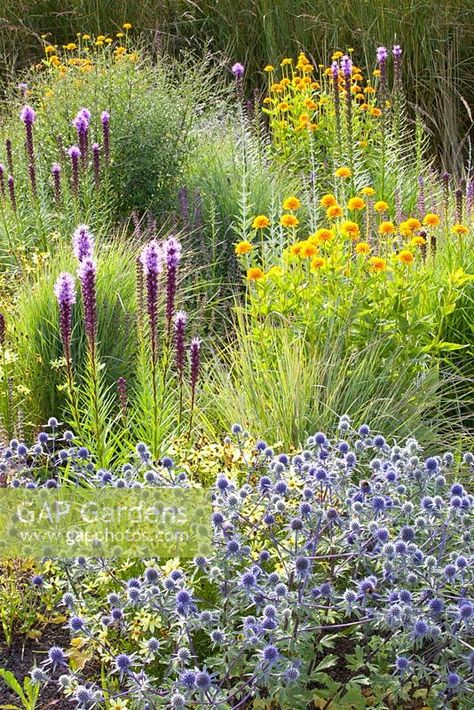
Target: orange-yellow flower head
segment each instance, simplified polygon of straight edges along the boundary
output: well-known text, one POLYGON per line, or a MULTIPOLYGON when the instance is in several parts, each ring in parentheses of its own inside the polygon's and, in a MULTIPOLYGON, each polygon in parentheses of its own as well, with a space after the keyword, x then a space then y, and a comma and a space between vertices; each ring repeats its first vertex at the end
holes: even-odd
POLYGON ((460 235, 464 235, 468 233, 470 231, 469 230, 466 226, 459 223, 457 223, 451 227, 451 232, 454 234, 460 235))
POLYGON ((311 270, 313 271, 317 271, 323 268, 326 264, 326 259, 320 256, 316 256, 312 259, 311 264, 311 270))
POLYGON ((253 248, 253 246, 249 241, 245 240, 240 242, 235 245, 235 254, 238 255, 243 255, 249 253, 253 248))
POLYGON ((388 203, 385 203, 387 202, 381 200, 374 203, 374 210, 379 213, 383 213, 387 211, 388 211, 389 207, 388 203))
POLYGON ((430 226, 435 227, 439 225, 440 223, 440 218, 437 214, 431 213, 427 213, 424 218, 422 223, 426 226, 430 226))
POLYGON ((338 167, 335 172, 335 176, 339 178, 347 178, 351 177, 352 173, 351 169, 347 167, 338 167))
POLYGON ((399 261, 404 264, 406 265, 410 265, 412 264, 414 260, 414 256, 412 252, 410 250, 404 249, 399 252, 398 257, 399 261))
POLYGON ((291 214, 285 214, 281 216, 280 220, 280 224, 284 227, 295 227, 299 224, 299 220, 298 219, 295 215, 291 214))
POLYGON ((406 220, 407 225, 412 231, 416 231, 420 229, 421 229, 421 221, 416 218, 411 217, 406 220))
POLYGON ((263 229, 269 226, 270 222, 269 218, 265 215, 257 215, 254 219, 252 223, 252 228, 255 229, 263 229))
POLYGON ((413 246, 420 247, 425 245, 426 243, 426 239, 422 236, 415 236, 410 240, 410 245, 413 246))
POLYGON ((360 190, 361 194, 368 197, 376 195, 375 194, 375 190, 374 188, 370 186, 365 186, 367 187, 364 187, 360 190))
POLYGON ((329 219, 334 219, 342 216, 343 212, 342 208, 339 205, 335 204, 337 205, 333 205, 327 209, 326 214, 329 219))
POLYGON ((290 246, 289 249, 289 253, 293 256, 300 256, 304 241, 298 241, 290 246))
POLYGON ((247 270, 247 280, 252 281, 256 281, 260 280, 264 278, 264 274, 263 270, 259 267, 252 267, 247 270))
POLYGON ((378 256, 374 256, 369 259, 369 267, 371 271, 377 272, 381 272, 385 271, 387 267, 386 260, 378 256))
POLYGON ((357 210, 363 210, 366 206, 366 204, 364 200, 360 197, 355 196, 349 199, 347 205, 348 209, 352 211, 357 210))
POLYGON ((384 221, 380 223, 379 228, 379 233, 383 235, 386 235, 391 234, 395 232, 395 228, 394 224, 390 221, 384 221))
POLYGON ((360 229, 357 223, 350 221, 344 221, 341 225, 341 231, 343 235, 351 238, 351 239, 356 241, 360 235, 360 229))
POLYGON ((336 236, 333 230, 326 228, 320 228, 309 238, 316 243, 325 243, 331 241, 336 236))
POLYGON ((292 196, 284 200, 283 205, 283 209, 286 210, 296 210, 300 208, 301 204, 300 200, 296 197, 292 196))
POLYGON ((370 245, 366 242, 360 242, 355 246, 355 251, 357 255, 367 255, 370 253, 371 249, 370 245))
POLYGON ((336 197, 332 194, 326 194, 324 195, 323 195, 320 201, 321 206, 327 208, 337 204, 337 202, 336 197))
POLYGON ((274 71, 274 66, 269 64, 264 67, 264 72, 270 72, 274 71))
POLYGON ((300 252, 300 256, 303 258, 310 258, 314 256, 318 253, 318 249, 316 245, 310 241, 306 239, 302 244, 300 252))

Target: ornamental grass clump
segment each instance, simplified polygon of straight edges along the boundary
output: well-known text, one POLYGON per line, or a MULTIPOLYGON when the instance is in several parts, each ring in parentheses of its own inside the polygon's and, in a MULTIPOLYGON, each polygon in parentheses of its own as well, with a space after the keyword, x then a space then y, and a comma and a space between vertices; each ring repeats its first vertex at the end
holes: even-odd
MULTIPOLYGON (((262 697, 282 708, 306 707, 314 703, 345 707, 366 704, 406 704, 416 694, 429 706, 469 708, 473 687, 472 621, 474 612, 472 519, 474 500, 468 486, 474 470, 473 453, 426 455, 413 437, 399 442, 342 417, 332 436, 319 430, 309 437, 303 450, 286 454, 260 439, 241 460, 240 472, 232 477, 223 471, 213 485, 212 552, 192 560, 151 561, 136 564, 129 580, 108 573, 110 563, 80 558, 68 565, 71 588, 65 589, 63 604, 71 641, 38 660, 31 677, 56 688, 81 709, 85 684, 95 703, 127 698, 144 705, 158 702, 174 707, 247 704, 262 697), (94 578, 94 603, 91 607, 86 580, 94 578), (78 646, 86 660, 83 671, 75 661, 78 646), (98 677, 97 667, 107 670, 98 677)), ((93 452, 77 448, 71 434, 52 429, 30 448, 14 442, 2 452, 2 469, 10 485, 17 487, 58 486, 73 472, 81 473, 91 485, 113 487, 144 485, 188 487, 191 481, 169 457, 153 464, 150 449, 139 443, 126 470, 98 470, 93 452), (40 484, 35 474, 48 462, 49 480, 40 484)), ((247 451, 248 433, 235 423, 230 440, 247 451)))

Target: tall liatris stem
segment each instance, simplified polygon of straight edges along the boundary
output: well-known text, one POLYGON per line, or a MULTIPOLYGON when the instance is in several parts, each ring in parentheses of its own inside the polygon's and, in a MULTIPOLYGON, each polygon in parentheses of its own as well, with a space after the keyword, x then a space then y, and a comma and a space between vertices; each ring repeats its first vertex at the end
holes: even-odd
POLYGON ((163 267, 163 255, 160 247, 156 241, 152 240, 143 249, 141 255, 141 261, 145 279, 146 301, 150 342, 151 356, 152 391, 153 403, 153 453, 156 457, 158 448, 158 427, 159 413, 158 390, 157 376, 158 354, 158 279, 163 267))
POLYGON ((401 89, 401 61, 402 51, 403 51, 399 45, 394 45, 392 49, 394 60, 394 89, 397 94, 401 89))
POLYGON ((103 145, 105 162, 108 167, 110 160, 110 116, 107 111, 103 111, 101 115, 101 119, 103 135, 103 145))
POLYGON ((179 423, 180 425, 182 420, 183 400, 184 370, 185 364, 185 328, 187 320, 187 314, 183 311, 178 311, 175 316, 174 321, 175 351, 175 363, 179 381, 179 423))
POLYGON ((69 272, 63 272, 59 276, 55 284, 54 289, 59 309, 59 319, 60 333, 66 365, 68 393, 75 425, 78 430, 80 424, 76 393, 75 393, 71 351, 72 321, 72 308, 76 301, 76 297, 74 277, 69 272))
POLYGON ((190 355, 190 376, 191 392, 190 415, 189 420, 188 441, 191 437, 196 393, 196 387, 200 370, 200 356, 201 342, 199 338, 196 337, 191 340, 190 355))
POLYGON ((245 67, 240 63, 238 62, 233 65, 231 70, 235 78, 237 94, 241 105, 243 105, 243 78, 245 71, 245 67))
POLYGON ((347 130, 348 146, 349 162, 352 174, 352 177, 354 175, 353 152, 353 138, 352 105, 352 93, 351 89, 352 83, 352 60, 346 55, 341 58, 341 68, 343 73, 345 93, 347 130))
POLYGON ((94 240, 86 225, 80 225, 75 231, 73 237, 73 247, 75 255, 79 262, 78 276, 80 280, 84 319, 84 326, 88 350, 88 361, 92 388, 91 391, 92 397, 91 401, 98 460, 103 462, 104 450, 104 439, 103 424, 100 412, 99 371, 97 356, 96 336, 97 332, 97 312, 96 281, 97 267, 93 258, 94 240))
POLYGON ((341 115, 340 102, 339 72, 339 66, 337 61, 333 61, 331 67, 331 72, 333 85, 334 99, 334 103, 336 122, 337 144, 339 152, 339 157, 341 157, 342 147, 341 115))
POLYGON ((33 136, 33 126, 36 117, 34 109, 29 106, 24 106, 20 114, 20 118, 24 124, 26 135, 26 152, 28 163, 28 168, 32 192, 35 198, 37 194, 35 160, 33 136))

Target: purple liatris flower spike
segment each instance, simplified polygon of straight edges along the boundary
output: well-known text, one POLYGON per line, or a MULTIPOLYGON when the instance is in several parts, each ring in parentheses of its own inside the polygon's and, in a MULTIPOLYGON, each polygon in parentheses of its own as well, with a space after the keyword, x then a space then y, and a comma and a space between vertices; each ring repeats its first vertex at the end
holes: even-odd
POLYGON ((241 63, 237 62, 232 66, 231 70, 234 76, 237 80, 239 80, 243 77, 245 70, 244 66, 241 63))
POLYGON ((394 45, 392 49, 394 60, 394 84, 396 89, 400 88, 401 80, 401 62, 402 50, 400 45, 394 45))
POLYGON ((18 85, 18 88, 20 92, 22 97, 25 98, 28 89, 28 85, 26 83, 22 82, 18 85))
POLYGON ((51 168, 51 172, 53 176, 54 185, 55 201, 58 205, 61 201, 61 183, 60 179, 61 173, 61 166, 57 163, 53 163, 51 168))
POLYGON ((177 285, 177 269, 181 256, 181 245, 179 241, 173 237, 169 237, 164 243, 163 248, 163 253, 166 265, 167 281, 166 306, 167 331, 169 336, 171 329, 171 324, 174 313, 174 308, 177 285))
POLYGON ((5 318, 3 314, 4 313, 0 313, 0 348, 1 346, 2 348, 5 343, 6 329, 6 325, 5 318))
POLYGON ((182 222, 186 233, 189 229, 190 225, 190 215, 188 195, 188 191, 186 186, 179 187, 178 196, 180 207, 182 222))
POLYGON ((200 358, 201 342, 199 338, 196 337, 192 339, 190 349, 190 373, 191 395, 190 415, 189 424, 188 437, 192 436, 191 435, 196 392, 196 387, 200 370, 200 358))
POLYGON ((119 399, 121 414, 125 419, 127 412, 127 405, 128 401, 127 392, 127 383, 125 377, 119 377, 117 381, 117 387, 119 399))
POLYGON ((387 47, 381 46, 377 48, 377 61, 379 65, 384 64, 386 63, 388 56, 388 52, 386 48, 387 47))
POLYGON ((13 163, 12 144, 11 139, 7 138, 5 142, 6 155, 7 159, 8 170, 11 175, 13 175, 14 174, 13 163))
POLYGON ((12 208, 16 213, 17 206, 16 204, 15 187, 15 183, 13 175, 9 175, 8 178, 8 184, 10 200, 12 208))
POLYGON ((87 109, 83 108, 78 113, 72 122, 73 125, 76 129, 78 137, 79 146, 81 153, 83 166, 87 164, 88 144, 88 133, 90 117, 90 113, 87 109))
POLYGON ((351 78, 352 74, 352 61, 348 55, 344 55, 341 59, 341 68, 343 72, 345 78, 351 78))
POLYGON ((466 192, 466 202, 467 218, 470 219, 472 210, 474 203, 474 179, 470 179, 467 185, 466 192))
POLYGON ((183 311, 178 311, 174 318, 175 351, 175 361, 180 380, 183 380, 185 361, 185 328, 187 321, 187 314, 183 311))
POLYGON ((72 188, 73 194, 77 197, 79 189, 79 160, 81 156, 81 152, 78 146, 71 146, 68 150, 68 154, 71 160, 72 170, 72 188))
POLYGON ((103 141, 104 155, 107 166, 110 159, 110 115, 107 111, 103 111, 101 115, 101 119, 103 134, 103 141))
POLYGON ((5 167, 4 165, 0 163, 0 196, 5 199, 5 167))
POLYGON ((29 106, 24 106, 20 113, 20 118, 25 125, 25 126, 32 125, 35 121, 36 116, 35 112, 33 108, 29 106))
POLYGON ((95 345, 97 321, 96 316, 96 276, 97 268, 94 260, 89 257, 82 261, 78 270, 78 275, 81 285, 81 290, 84 312, 84 324, 91 357, 93 359, 95 355, 95 345))
POLYGON ((100 147, 98 143, 93 143, 92 146, 93 165, 94 177, 94 182, 97 187, 100 183, 100 147))
POLYGON ((80 262, 92 258, 94 249, 94 240, 92 234, 90 233, 88 225, 83 224, 77 227, 73 234, 73 248, 74 254, 79 261, 80 262))
POLYGON ((33 137, 33 129, 32 129, 36 116, 34 109, 29 106, 24 106, 20 113, 20 118, 25 125, 26 137, 26 151, 28 163, 28 168, 33 195, 36 196, 36 182, 35 159, 33 137))
POLYGON ((58 303, 59 309, 60 332, 67 364, 68 368, 70 367, 70 347, 72 328, 72 305, 76 302, 75 283, 73 276, 67 272, 63 272, 59 276, 54 286, 54 291, 58 303))
POLYGON ((380 70, 380 88, 382 92, 386 89, 386 66, 387 62, 388 54, 386 47, 380 46, 377 50, 377 62, 379 66, 380 70))
POLYGON ((192 389, 195 389, 198 380, 200 368, 200 358, 201 340, 196 337, 192 339, 190 349, 190 360, 191 368, 190 377, 191 385, 192 389))
POLYGON ((158 312, 158 278, 163 269, 163 255, 161 247, 155 240, 151 240, 143 249, 140 256, 141 261, 145 278, 146 301, 152 353, 152 360, 154 365, 156 364, 158 355, 157 338, 158 312))
POLYGON ((332 77, 334 81, 337 81, 339 76, 339 66, 337 61, 333 61, 331 65, 331 71, 332 77))

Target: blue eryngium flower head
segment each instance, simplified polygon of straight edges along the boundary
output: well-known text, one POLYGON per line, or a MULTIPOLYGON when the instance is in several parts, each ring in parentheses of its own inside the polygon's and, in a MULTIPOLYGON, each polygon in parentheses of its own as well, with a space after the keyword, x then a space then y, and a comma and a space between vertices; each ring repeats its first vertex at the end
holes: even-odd
POLYGON ((395 664, 396 670, 401 673, 403 673, 409 668, 410 662, 406 657, 402 656, 398 656, 396 659, 395 664))
POLYGON ((269 645, 264 648, 262 652, 263 660, 271 665, 275 663, 279 657, 279 653, 277 648, 273 645, 269 645))

